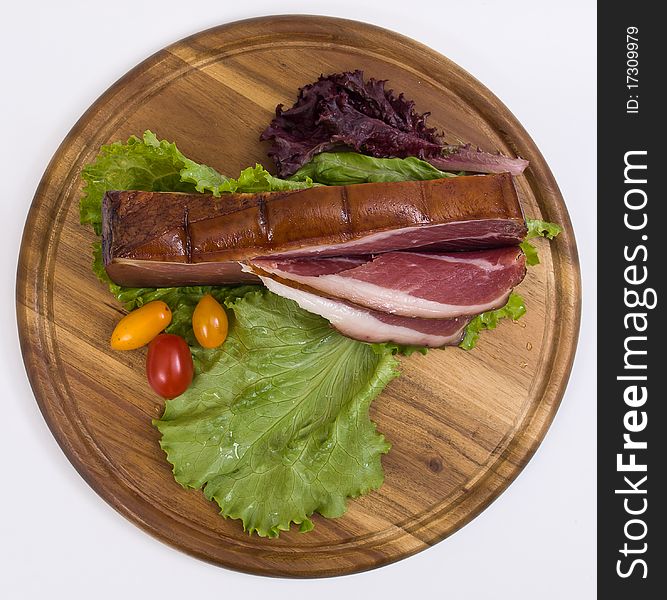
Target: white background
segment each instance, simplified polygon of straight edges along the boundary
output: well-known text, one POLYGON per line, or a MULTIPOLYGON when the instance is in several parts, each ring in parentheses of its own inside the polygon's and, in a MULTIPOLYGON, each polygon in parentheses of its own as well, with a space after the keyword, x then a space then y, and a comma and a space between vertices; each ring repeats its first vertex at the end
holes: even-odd
POLYGON ((595 3, 590 0, 533 1, 365 1, 358 0, 184 1, 40 2, 21 0, 4 4, 0 21, 0 54, 3 58, 0 88, 1 256, 0 316, 2 320, 0 375, 0 596, 9 600, 28 598, 221 598, 324 599, 344 597, 483 599, 588 599, 595 594, 595 270, 595 3), (297 581, 249 576, 208 565, 161 544, 131 524, 95 495, 67 461, 47 429, 31 393, 20 356, 15 316, 15 271, 23 223, 39 179, 63 137, 87 107, 117 78, 159 48, 206 27, 243 18, 278 13, 308 13, 347 17, 377 24, 415 38, 454 60, 495 92, 533 137, 556 176, 574 222, 582 265, 584 308, 579 349, 572 376, 560 410, 543 444, 524 472, 490 508, 451 538, 416 556, 372 572, 334 579, 297 581))

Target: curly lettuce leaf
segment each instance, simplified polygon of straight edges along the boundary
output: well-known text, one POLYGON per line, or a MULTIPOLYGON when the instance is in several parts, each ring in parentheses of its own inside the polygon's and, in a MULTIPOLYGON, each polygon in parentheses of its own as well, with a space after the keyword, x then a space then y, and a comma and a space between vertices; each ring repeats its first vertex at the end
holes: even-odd
POLYGON ((223 516, 242 520, 245 531, 273 538, 295 523, 305 532, 314 526, 310 518, 315 511, 325 517, 339 517, 346 511, 346 499, 378 488, 384 480, 380 457, 390 448, 368 417, 369 404, 398 373, 397 360, 389 349, 355 342, 335 332, 324 319, 301 310, 295 303, 264 290, 225 302, 233 315, 229 336, 215 360, 210 360, 183 395, 167 402, 163 417, 153 422, 162 434, 161 445, 173 467, 175 479, 186 488, 203 488, 206 497, 217 502, 223 516))
POLYGON ((525 314, 526 310, 525 304, 523 299, 517 292, 512 292, 509 297, 507 303, 502 308, 485 312, 473 318, 466 328, 463 340, 458 346, 468 351, 476 346, 481 331, 495 329, 498 325, 499 321, 506 318, 516 321, 525 314))
POLYGON ((526 264, 528 266, 534 266, 540 263, 539 256, 537 250, 533 244, 524 239, 519 245, 523 252, 525 256, 526 264))
POLYGON ((306 181, 311 180, 318 183, 328 185, 346 185, 364 183, 416 180, 429 180, 456 176, 455 174, 439 170, 427 162, 414 157, 404 158, 377 158, 353 152, 326 152, 318 154, 289 178, 292 181, 306 181))
POLYGON ((307 176, 298 181, 287 180, 281 179, 271 175, 262 165, 256 163, 255 167, 249 167, 243 170, 235 182, 236 186, 234 191, 248 193, 275 191, 284 191, 297 189, 301 189, 313 186, 313 180, 307 176))
MULTIPOLYGON (((82 224, 90 224, 98 236, 101 232, 102 215, 100 210, 105 191, 114 190, 168 191, 174 192, 201 193, 208 192, 218 197, 227 192, 246 192, 279 191, 312 187, 313 183, 309 178, 299 181, 286 181, 273 176, 260 165, 244 169, 236 180, 220 174, 213 168, 193 161, 182 154, 174 143, 159 139, 148 129, 141 139, 133 135, 125 143, 117 142, 102 146, 95 160, 82 169, 84 188, 80 204, 80 220, 82 224)), ((134 307, 128 299, 152 290, 124 288, 111 282, 104 269, 100 244, 97 240, 93 245, 93 271, 103 283, 108 284, 111 292, 129 311, 134 307)))
POLYGON ((522 159, 487 153, 468 144, 462 146, 445 143, 440 132, 425 125, 429 113, 417 113, 414 101, 385 88, 386 81, 372 78, 365 80, 362 71, 356 70, 324 76, 300 89, 295 104, 286 111, 282 104, 276 107, 276 116, 259 138, 272 144, 268 155, 274 160, 279 176, 287 176, 293 174, 320 153, 344 148, 372 156, 401 158, 418 156, 430 162, 437 168, 449 171, 467 171, 487 173, 510 172, 517 176, 528 166, 528 162, 522 159))
POLYGON ((207 179, 198 184, 189 179, 182 179, 181 172, 188 169, 193 172, 192 165, 186 164, 187 160, 178 150, 175 144, 164 141, 160 142, 152 132, 146 131, 142 139, 132 135, 125 143, 117 142, 102 146, 96 160, 83 168, 82 175, 84 186, 83 195, 80 202, 80 219, 82 224, 91 224, 98 236, 101 232, 101 204, 104 193, 109 190, 128 190, 194 192, 215 180, 217 185, 225 179, 221 175, 213 176, 213 169, 206 167, 207 179))
POLYGON ((272 176, 260 165, 245 169, 236 180, 220 174, 212 167, 197 163, 183 155, 174 143, 159 139, 148 129, 141 139, 132 135, 126 143, 116 142, 102 146, 95 160, 82 169, 82 178, 85 185, 80 203, 80 220, 82 224, 91 224, 98 236, 101 232, 101 203, 105 192, 111 190, 130 190, 210 193, 217 197, 227 192, 281 191, 288 189, 299 189, 312 186, 312 181, 307 180, 296 182, 286 181, 272 176))
POLYGON ((562 232, 562 227, 558 224, 535 219, 526 219, 526 223, 528 231, 524 240, 520 245, 526 257, 526 264, 531 267, 540 263, 536 247, 527 240, 539 237, 543 237, 552 240, 562 232))
POLYGON ((528 231, 526 239, 531 239, 537 237, 545 237, 549 239, 553 239, 562 232, 562 227, 558 224, 535 219, 526 219, 528 231))

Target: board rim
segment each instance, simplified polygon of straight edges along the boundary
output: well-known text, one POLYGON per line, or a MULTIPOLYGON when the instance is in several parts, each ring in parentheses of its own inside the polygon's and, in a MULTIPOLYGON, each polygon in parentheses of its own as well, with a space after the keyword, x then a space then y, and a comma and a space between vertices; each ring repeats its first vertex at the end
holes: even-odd
MULTIPOLYGON (((444 539, 464 526, 489 506, 516 478, 537 450, 554 418, 566 388, 576 351, 581 309, 581 291, 580 272, 575 238, 562 195, 546 162, 530 137, 518 121, 499 99, 471 75, 450 60, 424 45, 395 32, 362 22, 339 18, 308 15, 281 15, 253 18, 224 24, 193 34, 158 51, 129 71, 106 90, 77 121, 54 154, 35 193, 25 225, 18 262, 16 291, 18 328, 22 354, 29 381, 40 409, 51 431, 64 453, 85 481, 114 509, 155 537, 171 546, 208 562, 243 572, 273 576, 306 577, 323 577, 353 573, 379 567, 412 555, 444 539), (308 571, 248 568, 239 561, 222 561, 156 528, 136 506, 128 506, 127 498, 123 499, 103 484, 75 442, 65 429, 43 379, 44 367, 35 362, 42 349, 36 347, 43 343, 38 327, 48 326, 49 316, 40 314, 36 306, 29 306, 31 294, 38 295, 37 282, 29 278, 32 263, 30 255, 31 242, 29 233, 38 227, 37 214, 47 208, 46 191, 54 185, 55 169, 66 157, 71 166, 66 181, 77 161, 66 153, 72 149, 81 133, 124 86, 171 56, 173 50, 184 47, 202 37, 254 27, 260 30, 268 24, 288 27, 296 25, 301 27, 300 34, 321 35, 323 30, 333 27, 363 37, 370 34, 379 35, 423 55, 424 62, 435 61, 442 65, 442 69, 452 71, 493 106, 494 113, 485 117, 500 125, 505 140, 517 154, 531 157, 531 167, 526 173, 531 189, 549 188, 554 204, 539 204, 547 219, 561 222, 569 233, 566 241, 556 240, 554 256, 566 257, 570 273, 571 308, 573 312, 561 327, 559 339, 565 340, 553 345, 562 373, 558 382, 541 381, 544 391, 531 412, 512 433, 512 439, 495 458, 487 473, 491 474, 500 463, 510 466, 509 471, 488 495, 446 531, 429 539, 419 538, 423 545, 353 569, 343 571, 327 569, 308 571), (507 457, 520 442, 531 441, 520 452, 520 459, 516 464, 507 457), (565 351, 556 353, 565 344, 565 351)), ((470 495, 465 495, 454 504, 470 502, 470 495)), ((414 536, 414 532, 403 530, 397 536, 414 536)))

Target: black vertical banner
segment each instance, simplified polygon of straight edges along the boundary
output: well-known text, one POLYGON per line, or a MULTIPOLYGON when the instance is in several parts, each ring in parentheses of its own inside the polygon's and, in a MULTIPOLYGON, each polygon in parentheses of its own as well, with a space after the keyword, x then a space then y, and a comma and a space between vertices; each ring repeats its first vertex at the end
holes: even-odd
POLYGON ((663 179, 667 172, 665 153, 667 128, 662 112, 667 36, 658 13, 659 3, 638 0, 625 3, 598 3, 598 435, 598 598, 631 598, 639 600, 667 597, 663 581, 666 572, 664 514, 667 510, 666 479, 667 447, 667 421, 665 417, 667 398, 667 340, 664 309, 667 268, 663 258, 667 244, 667 228, 663 219, 667 195, 663 179))

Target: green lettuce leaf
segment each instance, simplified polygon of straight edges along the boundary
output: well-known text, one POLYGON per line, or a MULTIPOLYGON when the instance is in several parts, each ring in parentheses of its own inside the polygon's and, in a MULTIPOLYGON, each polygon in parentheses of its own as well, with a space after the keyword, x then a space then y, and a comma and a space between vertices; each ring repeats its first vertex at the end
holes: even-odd
POLYGON ((83 169, 82 176, 84 183, 83 195, 80 202, 80 220, 82 224, 91 224, 97 234, 101 234, 101 204, 104 193, 109 190, 131 190, 212 193, 215 197, 227 192, 283 191, 289 189, 300 189, 313 186, 312 181, 306 178, 302 181, 287 181, 272 176, 260 165, 245 169, 237 180, 222 175, 211 167, 193 161, 182 154, 174 143, 159 139, 150 131, 146 131, 141 139, 133 135, 125 143, 117 142, 103 146, 95 160, 83 169))
POLYGON ((307 177, 299 181, 293 181, 281 179, 273 176, 260 165, 256 163, 255 167, 248 167, 241 172, 237 180, 233 180, 235 185, 234 191, 238 192, 249 193, 277 191, 284 191, 308 188, 314 185, 312 179, 307 177))
MULTIPOLYGON (((243 192, 282 191, 312 187, 313 181, 307 178, 303 181, 286 181, 273 176, 260 165, 244 169, 237 179, 228 178, 207 165, 199 164, 184 156, 173 143, 158 139, 155 134, 147 130, 141 139, 133 135, 125 143, 117 142, 103 146, 95 160, 82 169, 84 188, 80 204, 80 220, 82 224, 90 224, 100 236, 102 219, 101 210, 102 199, 106 191, 113 190, 168 191, 177 192, 208 192, 218 197, 227 192, 243 192)), ((134 307, 128 299, 152 291, 145 288, 136 289, 124 288, 111 283, 104 269, 100 244, 98 240, 93 246, 93 270, 102 282, 108 284, 111 292, 129 311, 134 307)))
POLYGON ((527 240, 539 237, 547 237, 550 241, 562 232, 562 227, 557 224, 535 219, 526 219, 526 223, 528 231, 524 240, 520 246, 526 257, 526 264, 531 267, 540 263, 536 247, 527 240))
POLYGON ((173 467, 175 479, 184 487, 203 488, 207 498, 217 501, 223 516, 242 520, 245 531, 272 538, 295 523, 304 531, 312 529, 311 515, 316 512, 326 517, 339 517, 346 511, 346 500, 380 487, 384 478, 380 458, 390 446, 376 430, 367 413, 371 402, 397 373, 397 360, 389 349, 359 343, 335 333, 324 319, 301 310, 295 303, 263 290, 225 302, 233 314, 229 336, 215 360, 210 360, 185 394, 167 402, 163 417, 153 422, 162 434, 161 445, 173 467))
POLYGON ((519 245, 525 255, 526 265, 530 266, 534 266, 540 263, 539 256, 537 250, 533 244, 524 239, 519 245))
POLYGON ((499 321, 506 318, 516 321, 525 314, 526 310, 525 304, 523 299, 517 292, 512 292, 509 297, 507 303, 502 308, 485 312, 473 318, 466 328, 464 338, 459 346, 466 350, 470 350, 476 346, 481 331, 495 329, 498 325, 499 321))
MULTIPOLYGON (((101 230, 101 204, 104 193, 109 190, 127 190, 195 192, 197 184, 189 180, 182 180, 181 171, 187 169, 186 160, 173 143, 159 142, 153 133, 147 130, 142 139, 132 135, 125 144, 118 142, 102 146, 96 160, 83 168, 82 175, 84 186, 83 195, 80 204, 80 219, 82 224, 91 224, 99 236, 101 230)), ((207 183, 211 182, 213 174, 209 173, 207 183)), ((222 176, 217 174, 216 181, 222 181, 222 176)), ((214 171, 206 166, 204 171, 214 171)))
POLYGON ((345 185, 363 183, 415 180, 429 180, 456 176, 455 174, 441 171, 428 163, 415 157, 403 158, 376 158, 353 152, 327 152, 319 154, 289 178, 293 181, 306 181, 311 180, 318 183, 328 185, 345 185))
POLYGON ((558 224, 535 219, 526 219, 528 231, 526 239, 531 239, 537 237, 545 237, 549 239, 553 239, 562 232, 562 227, 558 224))

